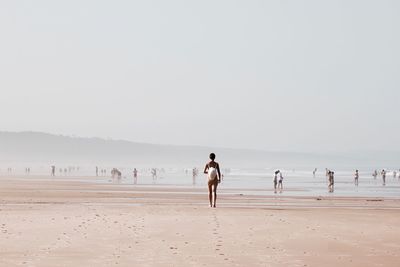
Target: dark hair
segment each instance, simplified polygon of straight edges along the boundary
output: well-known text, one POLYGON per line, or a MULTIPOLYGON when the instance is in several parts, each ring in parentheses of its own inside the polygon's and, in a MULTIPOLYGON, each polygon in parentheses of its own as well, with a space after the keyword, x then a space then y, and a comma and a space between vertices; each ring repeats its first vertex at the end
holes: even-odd
POLYGON ((209 157, 211 160, 215 160, 216 156, 214 153, 211 153, 209 157))

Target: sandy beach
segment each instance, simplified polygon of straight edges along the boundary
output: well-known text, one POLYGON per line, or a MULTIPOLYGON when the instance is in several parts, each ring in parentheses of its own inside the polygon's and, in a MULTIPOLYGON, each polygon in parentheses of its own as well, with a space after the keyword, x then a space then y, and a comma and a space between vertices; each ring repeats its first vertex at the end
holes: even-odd
POLYGON ((400 267, 400 48, 400 0, 372 1, 349 0, 343 1, 62 1, 9 1, 0 1, 0 74, 0 115, 0 267, 215 267, 400 267))
POLYGON ((284 194, 271 197, 241 194, 239 190, 228 190, 220 188, 217 208, 208 208, 206 189, 164 186, 126 186, 115 184, 100 184, 78 181, 62 181, 38 177, 0 178, 0 266, 239 266, 400 266, 400 198, 313 197, 289 197, 284 194))

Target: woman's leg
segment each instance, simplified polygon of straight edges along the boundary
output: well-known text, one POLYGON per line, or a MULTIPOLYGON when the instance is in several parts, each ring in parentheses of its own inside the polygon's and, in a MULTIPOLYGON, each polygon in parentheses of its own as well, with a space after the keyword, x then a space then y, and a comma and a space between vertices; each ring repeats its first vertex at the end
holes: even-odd
POLYGON ((212 208, 212 184, 210 183, 208 183, 209 197, 210 208, 211 206, 212 208))
POLYGON ((218 182, 217 180, 214 184, 213 189, 214 198, 214 202, 213 206, 215 209, 216 205, 217 195, 217 190, 218 182))

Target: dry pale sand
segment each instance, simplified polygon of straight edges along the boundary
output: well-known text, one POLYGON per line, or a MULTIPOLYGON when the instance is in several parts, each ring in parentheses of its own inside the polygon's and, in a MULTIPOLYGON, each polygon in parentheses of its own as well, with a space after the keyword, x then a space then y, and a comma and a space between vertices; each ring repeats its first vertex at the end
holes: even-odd
POLYGON ((208 208, 205 190, 181 188, 111 185, 76 182, 70 182, 30 179, 4 178, 0 178, 0 266, 200 266, 400 266, 400 199, 337 198, 287 197, 283 195, 275 197, 247 196, 221 188, 218 209, 208 208))

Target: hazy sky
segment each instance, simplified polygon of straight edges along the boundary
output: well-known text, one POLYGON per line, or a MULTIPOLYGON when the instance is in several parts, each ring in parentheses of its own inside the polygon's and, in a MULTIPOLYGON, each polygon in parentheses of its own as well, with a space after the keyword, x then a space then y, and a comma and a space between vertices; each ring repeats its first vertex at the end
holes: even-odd
POLYGON ((13 131, 29 130, 71 135, 107 137, 142 142, 304 151, 359 149, 400 149, 400 1, 365 0, 299 1, 249 1, 187 1, 98 1, 52 1, 4 1, 0 1, 0 130, 13 131))

